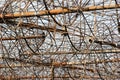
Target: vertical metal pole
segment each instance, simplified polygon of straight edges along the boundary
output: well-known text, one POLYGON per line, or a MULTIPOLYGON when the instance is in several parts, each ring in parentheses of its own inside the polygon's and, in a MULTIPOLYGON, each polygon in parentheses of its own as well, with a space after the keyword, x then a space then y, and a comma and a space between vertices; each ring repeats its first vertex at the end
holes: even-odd
POLYGON ((50 62, 52 62, 51 71, 51 79, 49 80, 54 80, 54 69, 53 60, 50 62))

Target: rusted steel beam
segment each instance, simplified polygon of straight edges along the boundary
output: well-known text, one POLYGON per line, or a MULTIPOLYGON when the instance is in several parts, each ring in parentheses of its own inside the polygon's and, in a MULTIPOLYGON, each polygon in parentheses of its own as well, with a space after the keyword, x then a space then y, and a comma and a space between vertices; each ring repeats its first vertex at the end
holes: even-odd
MULTIPOLYGON (((71 35, 80 37, 84 37, 84 36, 77 34, 74 33, 74 34, 70 32, 67 32, 64 30, 56 28, 56 26, 52 26, 50 27, 38 25, 34 23, 25 23, 21 22, 19 25, 19 27, 32 28, 44 30, 47 30, 51 32, 58 32, 63 34, 67 34, 67 33, 71 35)), ((70 27, 70 29, 71 29, 71 28, 70 27)), ((78 31, 77 30, 77 32, 78 32, 78 31)))
MULTIPOLYGON (((30 65, 26 64, 28 65, 24 64, 16 64, 12 65, 14 64, 8 66, 3 64, 0 64, 0 68, 11 68, 9 67, 14 68, 18 67, 19 68, 24 66, 25 67, 31 67, 33 65, 28 64, 30 65)), ((85 70, 91 72, 95 72, 95 70, 87 68, 85 68, 74 66, 65 66, 61 68, 67 68, 73 70, 77 70, 75 69, 80 70, 85 70)), ((57 67, 55 66, 54 68, 58 68, 58 65, 57 67)), ((36 67, 41 67, 39 66, 33 66, 36 67)))
POLYGON ((120 62, 120 59, 117 58, 104 60, 99 60, 87 61, 89 60, 76 62, 75 61, 71 62, 55 62, 49 63, 51 62, 45 62, 47 63, 42 62, 38 61, 40 62, 33 60, 31 60, 27 61, 29 60, 24 60, 16 58, 3 57, 0 59, 4 59, 9 60, 15 62, 13 61, 17 61, 21 63, 27 64, 31 64, 35 66, 51 66, 52 65, 56 67, 61 67, 69 65, 79 65, 92 64, 98 64, 112 62, 120 62))
POLYGON ((89 39, 90 42, 99 43, 97 44, 104 45, 109 45, 113 47, 119 48, 120 50, 120 44, 113 43, 105 41, 95 40, 89 39))
POLYGON ((72 65, 80 65, 93 64, 98 64, 112 62, 120 62, 120 59, 116 58, 115 59, 105 60, 97 60, 95 61, 96 60, 92 61, 85 60, 87 61, 74 62, 65 62, 57 63, 59 62, 55 62, 51 65, 59 66, 72 65))
POLYGON ((56 29, 54 26, 50 27, 38 25, 31 23, 23 23, 23 22, 19 24, 19 27, 32 28, 40 29, 43 30, 47 30, 51 32, 55 32, 53 31, 64 33, 66 31, 61 29, 56 29))
POLYGON ((45 26, 42 26, 31 23, 20 23, 19 27, 31 28, 34 29, 35 28, 36 29, 47 30, 51 32, 58 32, 62 34, 62 35, 67 34, 67 33, 71 35, 80 37, 84 37, 84 36, 77 34, 74 33, 74 34, 70 32, 66 32, 65 30, 59 29, 54 26, 49 27, 45 26))
POLYGON ((66 66, 62 68, 67 68, 73 70, 77 70, 75 69, 80 70, 85 70, 93 73, 97 71, 93 70, 95 69, 85 68, 73 66, 66 66))
MULTIPOLYGON (((56 28, 56 26, 49 26, 51 27, 46 26, 38 25, 34 23, 29 23, 21 22, 21 23, 10 20, 6 20, 6 24, 17 25, 18 27, 25 28, 38 29, 47 31, 47 30, 51 32, 58 32, 64 35, 65 34, 69 33, 65 31, 66 30, 56 28), (18 25, 19 23, 19 27, 18 25)), ((74 32, 74 34, 69 32, 70 35, 72 35, 80 37, 85 37, 78 34, 75 34, 74 32)), ((5 22, 0 22, 0 23, 4 23, 5 22)), ((71 28, 70 27, 70 29, 71 29, 71 28)), ((74 28, 73 27, 73 29, 74 29, 74 28)), ((77 30, 77 32, 78 32, 78 31, 77 30)))
POLYGON ((75 52, 70 51, 72 52, 67 51, 69 52, 62 51, 54 52, 50 52, 44 53, 46 56, 46 54, 51 55, 56 55, 69 54, 100 54, 104 53, 102 54, 106 53, 110 53, 108 54, 113 53, 119 53, 120 51, 119 49, 115 49, 113 50, 107 49, 109 50, 81 50, 81 52, 76 51, 78 52, 73 51, 75 52))
POLYGON ((49 10, 49 13, 48 12, 47 10, 42 10, 37 12, 33 11, 27 12, 22 12, 21 13, 19 12, 11 14, 13 13, 10 14, 7 14, 3 15, 5 14, 0 14, 0 19, 4 18, 5 19, 10 19, 22 17, 27 17, 40 16, 49 15, 50 12, 51 15, 65 14, 68 13, 74 13, 78 11, 78 10, 87 11, 101 10, 110 9, 120 8, 120 4, 115 5, 117 4, 113 4, 111 5, 97 6, 92 6, 81 8, 76 7, 74 8, 69 8, 71 9, 65 8, 57 9, 49 10))
POLYGON ((35 35, 31 36, 23 36, 11 37, 6 37, 0 38, 0 40, 4 41, 7 40, 13 40, 26 39, 30 39, 41 38, 45 38, 45 35, 35 35))
POLYGON ((18 67, 19 68, 24 66, 25 67, 31 67, 33 65, 28 64, 30 65, 26 64, 15 64, 9 65, 9 66, 4 64, 0 64, 0 68, 11 68, 9 67, 14 68, 18 67))
MULTIPOLYGON (((0 79, 4 80, 8 80, 19 79, 36 79, 34 78, 41 79, 51 79, 51 76, 43 76, 37 75, 39 76, 34 75, 28 76, 11 76, 13 75, 9 76, 0 75, 0 79)), ((72 78, 77 79, 82 79, 80 78, 85 79, 100 79, 100 77, 98 76, 91 76, 85 75, 73 76, 70 77, 70 75, 66 75, 62 76, 54 76, 54 79, 59 78, 66 78, 70 79, 72 77, 72 78)), ((111 76, 102 76, 105 80, 106 78, 109 79, 119 79, 120 77, 118 76, 111 75, 113 76, 109 75, 111 76)))
MULTIPOLYGON (((67 51, 69 52, 63 51, 52 52, 42 53, 45 55, 57 55, 70 54, 105 54, 105 53, 109 54, 114 53, 120 53, 120 49, 115 49, 111 50, 110 49, 106 50, 81 50, 81 52, 75 51, 67 51)), ((28 51, 26 54, 26 52, 20 55, 26 56, 25 55, 29 56, 36 55, 40 55, 40 53, 37 53, 35 54, 28 51)))
MULTIPOLYGON (((30 23, 20 22, 20 23, 16 21, 8 20, 6 20, 6 24, 16 25, 17 26, 23 28, 27 28, 36 29, 47 30, 51 32, 55 32, 53 31, 57 32, 64 33, 67 31, 60 29, 56 28, 55 26, 50 26, 52 27, 38 25, 34 23, 30 23), (18 26, 18 24, 19 24, 19 25, 18 26)), ((4 23, 2 20, 0 23, 4 23)))

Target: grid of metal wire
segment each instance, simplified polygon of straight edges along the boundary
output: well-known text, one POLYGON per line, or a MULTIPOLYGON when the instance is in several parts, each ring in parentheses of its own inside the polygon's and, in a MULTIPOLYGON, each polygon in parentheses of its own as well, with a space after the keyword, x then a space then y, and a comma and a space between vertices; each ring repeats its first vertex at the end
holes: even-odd
POLYGON ((98 79, 105 80, 116 79, 116 80, 120 78, 120 38, 119 33, 120 35, 120 4, 119 0, 0 0, 0 79, 7 80, 26 79, 33 80, 31 79, 42 80, 78 80, 82 79, 88 80, 86 79, 94 80, 98 79))

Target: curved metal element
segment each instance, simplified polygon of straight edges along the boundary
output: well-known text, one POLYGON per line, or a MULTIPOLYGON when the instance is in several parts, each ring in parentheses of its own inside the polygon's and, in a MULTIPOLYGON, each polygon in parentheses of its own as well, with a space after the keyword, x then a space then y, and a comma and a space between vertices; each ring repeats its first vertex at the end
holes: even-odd
POLYGON ((119 79, 120 69, 119 64, 120 66, 120 49, 119 51, 120 45, 120 38, 118 30, 119 30, 119 24, 120 4, 118 0, 1 0, 0 3, 0 61, 0 79, 7 79, 11 80, 16 79, 41 79, 45 80, 49 79, 53 80, 55 79, 59 80, 63 79, 67 80, 71 79, 73 80, 88 79, 103 79, 108 80, 113 79, 119 79))

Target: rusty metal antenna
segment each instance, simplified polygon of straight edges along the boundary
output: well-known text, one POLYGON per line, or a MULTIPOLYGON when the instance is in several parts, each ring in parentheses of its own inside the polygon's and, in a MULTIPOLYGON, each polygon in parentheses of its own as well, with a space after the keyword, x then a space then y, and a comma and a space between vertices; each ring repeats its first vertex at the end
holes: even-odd
POLYGON ((118 23, 120 11, 120 4, 119 0, 0 0, 0 80, 4 80, 25 79, 30 80, 28 79, 55 80, 69 80, 92 79, 111 80, 119 79, 120 71, 120 38, 118 30, 118 23))

